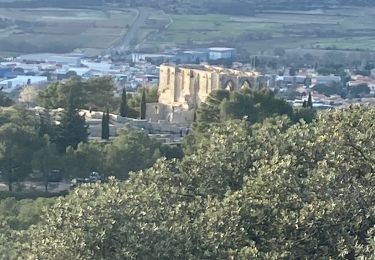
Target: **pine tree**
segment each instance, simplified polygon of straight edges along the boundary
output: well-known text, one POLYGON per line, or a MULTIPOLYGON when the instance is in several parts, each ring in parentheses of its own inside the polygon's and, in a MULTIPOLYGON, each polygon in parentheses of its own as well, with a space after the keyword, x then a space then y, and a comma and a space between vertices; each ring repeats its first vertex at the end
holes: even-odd
POLYGON ((128 108, 126 88, 124 88, 122 93, 121 100, 120 109, 119 113, 120 111, 120 116, 124 117, 128 117, 129 116, 128 113, 129 108, 128 110, 128 108))
POLYGON ((109 140, 110 133, 109 126, 109 110, 107 107, 107 111, 105 114, 103 111, 102 124, 102 139, 107 140, 109 140))
POLYGON ((69 95, 69 99, 67 108, 63 113, 61 117, 60 122, 56 129, 56 135, 54 141, 59 152, 64 153, 67 147, 72 146, 75 150, 80 142, 86 142, 88 138, 89 133, 88 132, 88 126, 85 121, 85 115, 81 116, 78 109, 74 105, 74 96, 71 90, 69 95))
POLYGON ((141 119, 145 119, 146 117, 146 94, 145 90, 143 90, 140 104, 140 115, 141 119))
POLYGON ((309 108, 313 108, 313 105, 311 92, 309 92, 309 94, 307 102, 307 107, 309 108))
POLYGON ((51 117, 48 109, 45 111, 40 113, 39 116, 39 117, 38 135, 42 137, 45 135, 47 135, 51 138, 49 139, 53 139, 54 133, 54 129, 51 117))

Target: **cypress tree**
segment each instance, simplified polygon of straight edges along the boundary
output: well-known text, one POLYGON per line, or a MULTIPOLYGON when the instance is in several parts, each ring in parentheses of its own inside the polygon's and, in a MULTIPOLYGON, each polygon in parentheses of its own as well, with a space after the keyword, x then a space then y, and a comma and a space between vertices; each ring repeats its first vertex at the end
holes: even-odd
POLYGON ((120 116, 124 117, 128 117, 129 116, 128 113, 128 108, 126 88, 123 88, 121 99, 120 109, 119 113, 120 111, 120 116))
POLYGON ((43 135, 47 135, 51 138, 49 139, 53 139, 54 133, 54 128, 50 115, 49 110, 47 110, 45 111, 40 113, 39 116, 39 122, 38 135, 41 137, 45 136, 43 135))
POLYGON ((143 90, 140 104, 140 117, 141 119, 145 119, 146 117, 146 94, 145 90, 143 90))
POLYGON ((313 105, 311 92, 309 92, 309 94, 307 104, 308 109, 309 108, 313 108, 313 105))
POLYGON ((109 117, 108 113, 103 112, 102 121, 102 125, 101 138, 107 140, 109 139, 109 117))
POLYGON ((106 113, 103 113, 102 128, 102 139, 109 140, 110 134, 109 122, 110 120, 109 111, 108 107, 106 113))

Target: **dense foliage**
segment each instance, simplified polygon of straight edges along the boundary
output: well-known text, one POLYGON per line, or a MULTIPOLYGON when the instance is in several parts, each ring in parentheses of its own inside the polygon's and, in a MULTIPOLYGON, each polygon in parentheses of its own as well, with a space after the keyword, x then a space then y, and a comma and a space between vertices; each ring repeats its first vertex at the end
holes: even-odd
POLYGON ((82 143, 75 149, 69 148, 64 158, 65 163, 63 167, 65 172, 72 177, 85 177, 89 173, 93 171, 99 172, 106 176, 115 176, 121 179, 127 179, 130 171, 136 171, 147 168, 152 166, 161 155, 160 151, 161 145, 157 140, 151 138, 144 132, 131 129, 127 129, 120 133, 119 136, 112 140, 111 142, 105 143, 98 141, 93 141, 86 143, 82 143))
POLYGON ((210 133, 206 130, 213 124, 220 124, 229 120, 238 119, 246 119, 250 124, 260 123, 264 120, 271 117, 284 115, 294 122, 298 122, 302 119, 309 124, 316 116, 316 110, 311 108, 303 108, 295 109, 284 100, 278 97, 269 89, 254 90, 248 89, 243 89, 238 92, 232 92, 225 90, 219 90, 211 92, 206 101, 196 110, 196 121, 193 126, 192 133, 184 139, 183 145, 185 153, 189 153, 196 148, 196 144, 201 139, 207 137, 210 133))
POLYGON ((197 123, 216 123, 223 122, 229 119, 241 119, 246 117, 249 122, 254 123, 261 122, 266 118, 278 115, 286 115, 291 119, 297 121, 301 119, 295 116, 292 106, 290 105, 284 100, 275 96, 275 94, 269 89, 254 90, 248 89, 244 89, 238 92, 232 92, 225 90, 221 90, 213 91, 197 111, 197 123))
POLYGON ((28 199, 16 200, 13 196, 8 198, 0 200, 0 259, 10 259, 14 256, 14 252, 18 250, 18 243, 13 243, 12 239, 16 232, 28 229, 30 226, 38 223, 42 214, 42 211, 53 205, 55 201, 55 198, 46 198, 28 199))
POLYGON ((375 257, 375 168, 375 128, 373 124, 375 108, 353 106, 320 114, 318 119, 309 124, 303 122, 293 125, 287 116, 267 119, 261 124, 250 124, 244 120, 231 120, 210 127, 208 136, 200 140, 195 151, 180 161, 159 160, 152 168, 133 174, 127 183, 111 180, 108 184, 85 186, 76 190, 69 196, 59 199, 55 205, 43 214, 40 222, 26 231, 13 233, 12 240, 3 244, 13 258, 28 259, 348 259, 371 259, 375 257))
POLYGON ((73 77, 64 82, 55 82, 51 84, 45 89, 39 92, 37 103, 42 107, 51 109, 62 108, 66 108, 70 101, 69 98, 70 93, 73 92, 74 99, 73 100, 73 106, 77 108, 82 108, 100 110, 102 111, 111 105, 118 105, 114 100, 114 85, 111 78, 107 77, 100 77, 87 80, 83 80, 77 77, 73 77))
MULTIPOLYGON (((10 192, 15 186, 19 192, 22 183, 26 180, 43 183, 46 193, 50 182, 56 182, 56 179, 67 179, 78 177, 87 177, 92 171, 96 171, 105 176, 115 176, 121 179, 127 179, 129 171, 137 171, 152 166, 159 157, 164 155, 170 158, 181 157, 181 151, 163 146, 160 142, 149 137, 146 133, 130 128, 120 132, 110 141, 88 141, 87 136, 87 127, 82 116, 78 114, 78 111, 70 106, 60 117, 60 124, 56 125, 52 124, 48 111, 37 114, 31 111, 16 107, 0 109, 0 181, 8 185, 10 192)), ((104 139, 108 139, 109 129, 107 123, 106 135, 104 139)), ((108 117, 108 110, 106 115, 108 117)))
POLYGON ((87 142, 89 134, 88 131, 88 126, 85 121, 85 116, 80 114, 78 109, 79 107, 74 102, 76 95, 71 89, 69 100, 66 108, 63 112, 59 121, 60 122, 55 128, 53 138, 57 148, 60 153, 64 153, 68 147, 77 148, 78 144, 82 142, 87 142))

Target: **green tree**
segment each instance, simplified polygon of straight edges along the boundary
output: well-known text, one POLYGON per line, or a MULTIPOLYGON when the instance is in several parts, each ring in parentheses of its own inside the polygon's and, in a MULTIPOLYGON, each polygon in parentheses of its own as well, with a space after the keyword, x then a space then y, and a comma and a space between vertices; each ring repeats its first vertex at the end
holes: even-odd
POLYGON ((109 120, 110 120, 109 110, 108 108, 106 112, 103 112, 102 121, 102 139, 107 140, 109 140, 110 135, 109 122, 110 124, 109 120))
POLYGON ((128 106, 127 97, 126 88, 124 88, 122 92, 120 107, 120 116, 124 117, 128 117, 128 108, 129 110, 128 106))
POLYGON ((349 97, 356 98, 362 97, 368 95, 370 92, 370 87, 369 89, 368 84, 364 83, 366 84, 360 84, 356 86, 349 87, 348 90, 349 97))
POLYGON ((86 100, 86 102, 83 107, 86 108, 90 108, 96 109, 103 110, 107 108, 115 109, 115 107, 111 107, 114 99, 114 93, 115 87, 112 79, 109 75, 104 77, 96 77, 83 82, 84 95, 86 100))
POLYGON ((310 125, 303 122, 292 125, 286 116, 265 119, 262 124, 251 124, 245 120, 229 120, 222 124, 213 125, 208 129, 209 134, 192 154, 185 156, 182 161, 161 159, 152 168, 132 174, 127 182, 119 182, 112 179, 105 185, 96 184, 79 188, 66 197, 59 199, 55 205, 43 214, 40 222, 12 239, 18 247, 19 258, 74 259, 78 257, 82 259, 336 259, 371 259, 375 257, 373 200, 375 202, 374 176, 375 150, 373 121, 375 108, 363 106, 352 106, 348 108, 321 113, 310 125))
POLYGON ((329 85, 321 84, 316 84, 313 88, 313 90, 321 94, 323 94, 327 96, 336 95, 344 96, 345 94, 344 88, 343 88, 341 83, 333 83, 329 85))
POLYGON ((140 117, 141 119, 145 119, 146 117, 146 91, 143 91, 142 94, 140 105, 140 117))
POLYGON ((307 107, 312 109, 313 108, 313 104, 311 92, 309 92, 307 103, 307 107))
MULTIPOLYGON (((278 115, 286 115, 291 119, 293 119, 300 114, 294 114, 293 109, 286 101, 275 96, 273 92, 266 89, 256 90, 245 89, 238 92, 230 92, 226 90, 219 90, 211 92, 206 101, 197 110, 197 119, 193 126, 192 133, 183 140, 184 152, 188 154, 195 149, 197 143, 208 134, 207 130, 212 123, 219 124, 229 120, 246 118, 249 122, 254 123, 261 122, 267 118, 278 115)), ((299 122, 299 118, 295 121, 299 122)))
MULTIPOLYGON (((19 256, 19 243, 15 243, 16 235, 18 235, 20 231, 28 229, 30 226, 38 223, 43 211, 53 204, 56 198, 39 198, 34 200, 30 199, 25 199, 19 201, 12 197, 9 198, 4 199, 0 199, 0 255, 2 259, 17 259, 19 256)), ((27 238, 23 237, 22 240, 27 242, 27 238)))
MULTIPOLYGON (((161 145, 157 140, 148 137, 146 133, 132 129, 127 129, 120 132, 118 136, 114 138, 109 142, 92 141, 85 143, 80 143, 76 149, 68 148, 64 158, 64 171, 72 177, 85 177, 92 171, 98 172, 105 176, 114 176, 126 180, 129 176, 129 172, 144 169, 150 167, 161 155, 161 145)), ((163 150, 165 156, 170 156, 179 155, 177 151, 170 152, 163 150)))
POLYGON ((260 90, 243 90, 239 92, 231 92, 224 90, 215 91, 210 94, 206 101, 197 111, 197 122, 208 123, 216 123, 223 122, 230 119, 241 119, 246 116, 251 123, 259 122, 268 117, 275 115, 281 115, 285 114, 289 116, 293 115, 293 110, 291 106, 287 104, 287 102, 274 96, 273 92, 269 90, 264 89, 260 90))
POLYGON ((105 174, 108 176, 115 176, 121 179, 127 179, 130 171, 135 171, 147 168, 153 165, 160 156, 160 151, 159 151, 161 144, 156 140, 150 137, 145 133, 141 131, 127 129, 122 131, 118 137, 113 140, 111 144, 105 146, 103 159, 105 163, 105 174))
POLYGON ((39 113, 39 117, 38 132, 39 137, 43 137, 46 135, 48 135, 52 140, 54 137, 54 127, 55 127, 52 121, 49 110, 48 109, 44 111, 39 113))
POLYGON ((55 144, 51 143, 48 137, 46 135, 42 146, 39 150, 34 153, 32 162, 31 163, 33 171, 38 171, 41 173, 45 188, 45 192, 48 192, 49 179, 52 174, 52 170, 61 168, 60 165, 61 156, 59 155, 55 144))
POLYGON ((301 119, 305 121, 306 123, 310 123, 316 118, 317 114, 317 113, 316 109, 306 108, 307 107, 303 107, 301 108, 297 108, 294 110, 294 114, 292 120, 296 123, 300 121, 301 119))
POLYGON ((196 118, 197 122, 216 123, 220 122, 221 121, 220 116, 220 104, 226 99, 228 100, 230 97, 230 92, 226 90, 219 90, 211 92, 206 101, 206 102, 202 103, 200 108, 197 110, 196 114, 196 118))
POLYGON ((37 137, 30 128, 19 126, 13 123, 8 123, 0 127, 0 165, 2 178, 7 184, 9 188, 9 192, 13 190, 13 183, 21 181, 27 177, 31 170, 31 163, 33 152, 39 145, 39 141, 37 137))
POLYGON ((87 177, 89 173, 94 172, 98 172, 102 174, 106 174, 105 163, 105 146, 109 145, 108 143, 99 141, 92 141, 84 143, 80 143, 76 150, 71 147, 68 148, 66 154, 62 157, 63 163, 63 167, 64 173, 68 176, 72 178, 81 177, 87 177))
POLYGON ((62 108, 67 108, 69 102, 73 102, 76 108, 96 109, 103 110, 115 103, 114 100, 114 85, 112 79, 109 77, 100 77, 87 80, 83 80, 77 77, 73 77, 63 82, 56 82, 52 83, 45 89, 39 92, 37 102, 42 107, 51 109, 62 108), (71 101, 70 92, 74 92, 74 97, 71 101))
POLYGON ((7 107, 12 106, 15 102, 4 93, 1 90, 0 92, 0 106, 3 107, 7 107))
POLYGON ((71 146, 75 149, 80 142, 86 142, 88 137, 88 127, 85 122, 85 115, 80 116, 78 109, 74 106, 77 105, 74 101, 74 93, 71 91, 69 104, 67 108, 63 113, 61 117, 60 124, 57 126, 55 131, 56 133, 55 139, 53 141, 56 145, 59 152, 64 153, 67 147, 71 146))
POLYGON ((38 95, 37 103, 41 106, 45 108, 53 109, 60 108, 67 108, 72 102, 75 108, 82 108, 87 101, 86 100, 87 96, 85 94, 84 85, 80 79, 76 77, 73 77, 64 82, 56 82, 52 83, 45 89, 39 92, 38 95))
POLYGON ((134 113, 134 111, 138 111, 139 114, 140 112, 140 106, 143 92, 146 92, 146 103, 154 103, 158 102, 159 95, 158 94, 158 87, 138 87, 136 92, 128 95, 129 114, 130 112, 134 113))

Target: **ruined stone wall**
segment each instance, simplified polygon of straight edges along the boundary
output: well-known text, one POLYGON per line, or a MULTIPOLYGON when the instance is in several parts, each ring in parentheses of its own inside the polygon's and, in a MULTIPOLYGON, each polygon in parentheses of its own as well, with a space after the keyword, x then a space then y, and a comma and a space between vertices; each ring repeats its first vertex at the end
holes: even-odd
POLYGON ((180 66, 172 65, 160 65, 160 71, 159 94, 159 104, 152 104, 147 107, 147 117, 153 121, 160 120, 169 120, 175 113, 180 123, 185 119, 189 121, 191 116, 186 116, 181 112, 193 110, 199 107, 202 102, 205 102, 210 93, 215 90, 222 89, 226 89, 230 91, 237 91, 243 88, 257 88, 264 85, 260 76, 254 72, 245 72, 217 67, 197 65, 184 65, 180 66))

